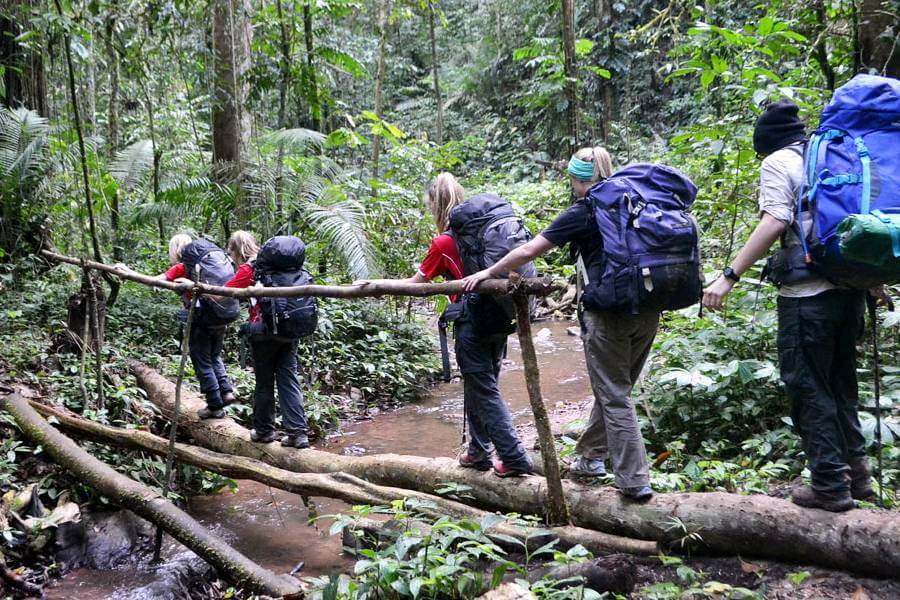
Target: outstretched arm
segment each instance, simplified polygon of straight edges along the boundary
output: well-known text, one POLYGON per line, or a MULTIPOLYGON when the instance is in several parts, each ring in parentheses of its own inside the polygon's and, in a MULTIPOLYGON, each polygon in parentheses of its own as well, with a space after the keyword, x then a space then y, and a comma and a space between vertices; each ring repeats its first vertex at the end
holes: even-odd
POLYGON ((480 281, 495 277, 501 273, 508 272, 540 256, 556 246, 546 238, 539 234, 535 238, 510 252, 502 259, 490 267, 464 278, 463 282, 465 291, 472 291, 480 281))
MULTIPOLYGON (((774 243, 786 230, 787 224, 767 213, 763 213, 761 220, 744 246, 739 252, 731 266, 737 275, 743 274, 757 261, 765 255, 774 243)), ((736 283, 722 275, 714 283, 704 290, 704 295, 702 300, 703 306, 713 311, 722 309, 724 299, 736 283)))

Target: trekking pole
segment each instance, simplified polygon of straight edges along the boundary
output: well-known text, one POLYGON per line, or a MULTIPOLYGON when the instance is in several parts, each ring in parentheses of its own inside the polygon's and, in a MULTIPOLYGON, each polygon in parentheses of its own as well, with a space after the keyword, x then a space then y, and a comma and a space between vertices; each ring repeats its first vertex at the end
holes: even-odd
POLYGON ((880 389, 880 361, 877 332, 876 298, 872 294, 868 294, 866 299, 871 326, 873 353, 874 381, 875 411, 876 425, 875 431, 877 472, 878 498, 878 506, 883 507, 883 456, 881 422, 880 389))

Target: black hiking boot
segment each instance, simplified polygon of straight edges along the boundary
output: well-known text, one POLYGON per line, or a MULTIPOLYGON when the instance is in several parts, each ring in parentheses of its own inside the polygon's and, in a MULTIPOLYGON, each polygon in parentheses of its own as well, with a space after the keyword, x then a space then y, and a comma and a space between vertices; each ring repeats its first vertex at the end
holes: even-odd
POLYGON ((850 469, 850 492, 853 499, 863 501, 872 501, 875 497, 875 492, 872 486, 872 481, 869 461, 866 456, 851 458, 848 462, 850 469))
POLYGON ((653 497, 653 489, 649 486, 638 486, 636 487, 628 487, 620 488, 619 492, 626 497, 632 500, 640 502, 644 502, 653 497))
POLYGON ((282 437, 281 442, 282 446, 303 449, 311 447, 307 434, 303 433, 299 433, 297 434, 288 434, 282 437))
POLYGON ((817 508, 832 512, 844 512, 854 508, 855 506, 853 499, 850 494, 849 490, 843 491, 818 491, 809 486, 804 486, 794 490, 791 495, 791 500, 796 504, 808 508, 817 508))
POLYGON ((261 443, 269 443, 273 442, 276 438, 275 431, 265 435, 261 435, 257 433, 255 429, 250 429, 250 438, 252 442, 261 443))
POLYGON ((236 399, 233 392, 228 392, 224 394, 223 393, 222 398, 223 404, 226 406, 235 403, 236 399))
POLYGON ((198 417, 202 420, 213 419, 221 419, 226 417, 226 413, 221 409, 210 409, 209 407, 205 407, 197 412, 198 417))

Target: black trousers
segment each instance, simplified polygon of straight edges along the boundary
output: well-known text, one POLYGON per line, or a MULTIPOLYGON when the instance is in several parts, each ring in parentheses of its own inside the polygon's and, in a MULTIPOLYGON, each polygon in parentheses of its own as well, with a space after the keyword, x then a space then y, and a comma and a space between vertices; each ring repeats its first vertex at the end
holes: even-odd
POLYGON ((276 415, 275 390, 277 386, 283 428, 286 434, 295 435, 308 432, 308 424, 304 409, 304 400, 297 375, 297 353, 298 341, 261 336, 255 336, 250 339, 255 376, 255 387, 253 411, 253 425, 257 433, 264 436, 274 432, 276 415))
POLYGON ((226 326, 208 327, 198 323, 190 329, 189 352, 195 372, 199 381, 201 392, 206 396, 208 407, 212 410, 217 410, 223 407, 222 395, 233 391, 232 383, 226 374, 225 367, 221 356, 226 330, 226 326))
POLYGON ((835 289, 807 298, 778 297, 778 348, 781 376, 792 404, 791 415, 809 463, 813 488, 822 491, 849 491, 849 459, 865 455, 865 444, 858 416, 858 399, 856 343, 864 328, 864 291, 835 289))

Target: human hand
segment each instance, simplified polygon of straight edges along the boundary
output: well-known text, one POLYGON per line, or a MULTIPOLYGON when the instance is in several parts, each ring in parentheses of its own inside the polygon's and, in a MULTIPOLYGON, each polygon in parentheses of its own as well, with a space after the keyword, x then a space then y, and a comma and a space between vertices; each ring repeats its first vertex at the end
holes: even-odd
POLYGON ((191 279, 183 277, 179 277, 174 280, 174 283, 179 284, 188 284, 193 285, 194 283, 191 279))
POLYGON ((491 278, 491 275, 488 268, 478 272, 477 272, 462 279, 463 287, 466 292, 470 292, 474 290, 477 285, 482 281, 491 278))
POLYGON ((711 285, 704 290, 702 301, 703 306, 708 309, 713 311, 717 311, 723 309, 723 302, 728 293, 732 290, 735 282, 722 275, 711 285))
POLYGON ((875 301, 876 306, 882 307, 889 305, 890 301, 885 285, 879 285, 868 289, 868 293, 875 301))

